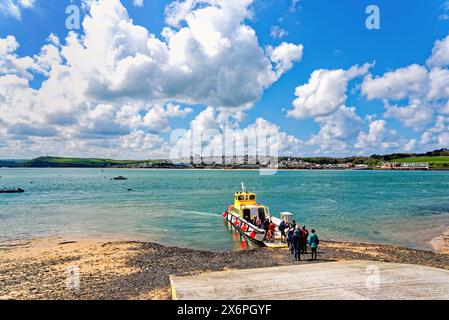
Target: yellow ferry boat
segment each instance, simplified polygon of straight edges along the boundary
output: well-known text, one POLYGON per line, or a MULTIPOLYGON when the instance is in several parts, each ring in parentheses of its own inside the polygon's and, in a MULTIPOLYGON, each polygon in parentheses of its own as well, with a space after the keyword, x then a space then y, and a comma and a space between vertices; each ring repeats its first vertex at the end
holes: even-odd
MULTIPOLYGON (((247 191, 244 183, 242 182, 242 192, 236 192, 234 196, 234 204, 229 206, 226 211, 221 215, 239 232, 252 241, 269 246, 281 246, 280 240, 281 236, 278 228, 282 220, 276 217, 271 216, 269 207, 262 205, 257 202, 257 197, 256 193, 247 191), (268 242, 268 237, 266 231, 261 227, 256 226, 253 222, 259 218, 262 222, 267 219, 275 224, 276 228, 274 236, 272 240, 268 242)), ((293 214, 286 212, 281 214, 281 218, 287 222, 292 222, 293 214)))

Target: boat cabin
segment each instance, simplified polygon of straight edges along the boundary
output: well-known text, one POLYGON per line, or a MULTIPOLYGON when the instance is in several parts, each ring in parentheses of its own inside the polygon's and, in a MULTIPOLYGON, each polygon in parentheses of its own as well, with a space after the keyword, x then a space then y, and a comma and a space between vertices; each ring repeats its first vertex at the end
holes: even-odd
POLYGON ((252 221, 256 217, 260 218, 263 221, 270 216, 268 207, 261 205, 257 203, 256 193, 248 192, 245 191, 241 192, 236 192, 235 194, 233 210, 237 214, 243 219, 247 221, 252 221))

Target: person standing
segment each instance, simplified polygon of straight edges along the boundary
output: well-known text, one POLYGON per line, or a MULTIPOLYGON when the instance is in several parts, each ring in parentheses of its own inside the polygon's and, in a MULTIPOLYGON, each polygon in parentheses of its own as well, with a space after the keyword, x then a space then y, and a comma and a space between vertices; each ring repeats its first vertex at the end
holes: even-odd
POLYGON ((307 230, 306 226, 303 226, 304 238, 304 253, 307 254, 307 240, 309 235, 309 231, 307 230))
POLYGON ((259 216, 256 220, 255 225, 259 228, 263 227, 262 226, 262 221, 259 216))
POLYGON ((288 246, 292 251, 293 249, 292 243, 292 239, 294 232, 294 231, 293 227, 289 224, 288 226, 287 235, 287 242, 288 246))
POLYGON ((306 244, 307 238, 305 238, 305 234, 302 228, 298 226, 299 234, 300 238, 300 242, 299 244, 301 253, 304 253, 304 248, 306 244))
POLYGON ((319 243, 319 239, 314 229, 312 229, 312 230, 308 237, 307 241, 311 249, 311 253, 312 261, 317 259, 317 250, 319 243))
POLYGON ((263 227, 265 231, 265 235, 264 240, 268 239, 269 235, 269 231, 270 221, 267 217, 267 219, 265 219, 263 223, 263 227))
POLYGON ((286 235, 285 231, 286 227, 286 224, 284 220, 282 220, 278 228, 281 234, 281 243, 284 243, 286 240, 286 235))
POLYGON ((270 221, 269 228, 269 239, 270 241, 274 241, 275 239, 275 235, 276 225, 272 222, 274 221, 270 221))
POLYGON ((298 230, 293 234, 292 239, 292 249, 293 257, 295 261, 300 261, 300 235, 298 231, 298 230))

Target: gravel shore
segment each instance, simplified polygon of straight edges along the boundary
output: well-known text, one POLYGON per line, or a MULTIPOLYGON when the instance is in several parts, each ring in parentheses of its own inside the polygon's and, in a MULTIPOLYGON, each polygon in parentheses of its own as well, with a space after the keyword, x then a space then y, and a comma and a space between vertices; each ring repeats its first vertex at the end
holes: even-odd
POLYGON ((155 243, 135 242, 106 242, 89 240, 75 241, 66 241, 56 238, 34 240, 29 242, 0 248, 0 299, 170 299, 169 275, 184 275, 221 270, 268 267, 295 264, 323 263, 332 261, 351 260, 365 260, 414 264, 449 269, 449 255, 445 254, 384 245, 323 241, 319 249, 318 262, 307 261, 309 255, 304 256, 302 262, 293 262, 288 250, 263 248, 236 252, 210 252, 163 246, 155 243), (76 270, 75 276, 69 276, 70 270, 76 270))

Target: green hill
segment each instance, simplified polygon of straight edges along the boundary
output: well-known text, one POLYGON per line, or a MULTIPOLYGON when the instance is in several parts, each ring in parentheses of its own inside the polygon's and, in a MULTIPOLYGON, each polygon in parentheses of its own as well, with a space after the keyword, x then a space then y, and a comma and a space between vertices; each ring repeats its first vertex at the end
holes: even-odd
POLYGON ((32 167, 89 167, 96 168, 119 167, 128 166, 132 165, 136 165, 144 163, 155 162, 151 160, 142 161, 126 160, 96 159, 98 158, 73 158, 51 157, 40 157, 30 161, 29 166, 32 167))
POLYGON ((0 167, 25 167, 29 166, 30 161, 28 160, 0 160, 0 167))

